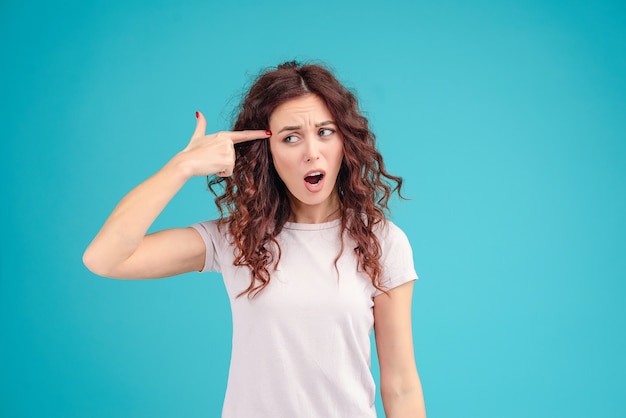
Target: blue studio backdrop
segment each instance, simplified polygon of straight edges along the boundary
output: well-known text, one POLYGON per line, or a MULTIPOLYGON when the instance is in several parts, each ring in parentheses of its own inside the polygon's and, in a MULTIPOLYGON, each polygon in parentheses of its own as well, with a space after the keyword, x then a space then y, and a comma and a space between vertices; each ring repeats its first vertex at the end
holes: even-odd
MULTIPOLYGON (((185 146, 195 126, 195 110, 205 113, 210 131, 230 129, 231 113, 246 87, 262 69, 290 59, 321 61, 333 69, 345 84, 355 90, 376 134, 389 171, 404 178, 409 201, 392 201, 392 219, 404 229, 412 243, 418 275, 413 308, 415 355, 422 380, 429 417, 626 417, 626 335, 626 198, 626 7, 622 1, 480 1, 224 1, 106 0, 84 1, 4 0, 0 6, 1 84, 1 162, 2 198, 0 270, 0 417, 218 417, 225 391, 230 351, 231 324, 227 297, 219 275, 198 273, 155 281, 117 281, 94 276, 81 263, 82 252, 120 198, 185 146)), ((192 179, 176 197, 152 228, 183 226, 217 216, 204 179, 192 179)), ((378 382, 375 352, 372 365, 378 382)))

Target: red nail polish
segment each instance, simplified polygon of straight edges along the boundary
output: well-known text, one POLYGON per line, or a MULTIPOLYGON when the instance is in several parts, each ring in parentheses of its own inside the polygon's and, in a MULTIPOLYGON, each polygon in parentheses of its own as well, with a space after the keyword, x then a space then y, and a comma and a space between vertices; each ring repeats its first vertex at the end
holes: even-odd
POLYGON ((199 117, 199 113, 197 110, 195 113, 197 120, 199 117))
POLYGON ((272 136, 272 132, 268 130, 266 130, 265 133, 268 137, 272 136))

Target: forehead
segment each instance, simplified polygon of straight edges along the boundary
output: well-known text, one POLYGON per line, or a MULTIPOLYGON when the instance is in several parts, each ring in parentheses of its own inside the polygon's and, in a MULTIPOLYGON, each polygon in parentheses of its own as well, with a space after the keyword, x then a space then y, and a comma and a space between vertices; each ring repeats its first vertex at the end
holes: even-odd
POLYGON ((301 121, 304 119, 312 119, 313 122, 331 120, 332 116, 328 108, 322 99, 318 96, 314 94, 310 94, 289 100, 277 107, 272 113, 269 120, 270 124, 277 123, 287 123, 291 121, 301 121))

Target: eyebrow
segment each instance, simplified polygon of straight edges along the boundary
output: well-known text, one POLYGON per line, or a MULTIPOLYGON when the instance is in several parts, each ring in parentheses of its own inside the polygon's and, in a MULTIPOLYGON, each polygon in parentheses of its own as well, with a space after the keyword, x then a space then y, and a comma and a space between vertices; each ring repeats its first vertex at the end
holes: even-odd
MULTIPOLYGON (((298 130, 302 128, 303 127, 299 125, 297 126, 286 126, 281 129, 278 133, 284 132, 285 131, 289 131, 298 130)), ((328 120, 315 124, 315 127, 327 126, 328 125, 335 124, 335 122, 331 120, 328 120)))

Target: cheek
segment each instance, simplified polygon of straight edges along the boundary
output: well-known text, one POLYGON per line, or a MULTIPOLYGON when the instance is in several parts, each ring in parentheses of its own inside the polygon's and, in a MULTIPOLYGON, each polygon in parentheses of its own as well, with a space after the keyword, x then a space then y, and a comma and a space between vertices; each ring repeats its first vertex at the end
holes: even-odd
POLYGON ((344 155, 343 148, 343 144, 339 144, 335 150, 333 152, 333 160, 337 166, 340 166, 343 160, 344 155))
POLYGON ((272 153, 272 159, 274 167, 276 171, 280 178, 284 181, 291 176, 289 174, 292 169, 288 156, 280 153, 272 153))
POLYGON ((281 163, 280 154, 276 152, 273 142, 270 142, 269 146, 270 150, 270 156, 274 166, 277 171, 279 171, 281 166, 281 163))

